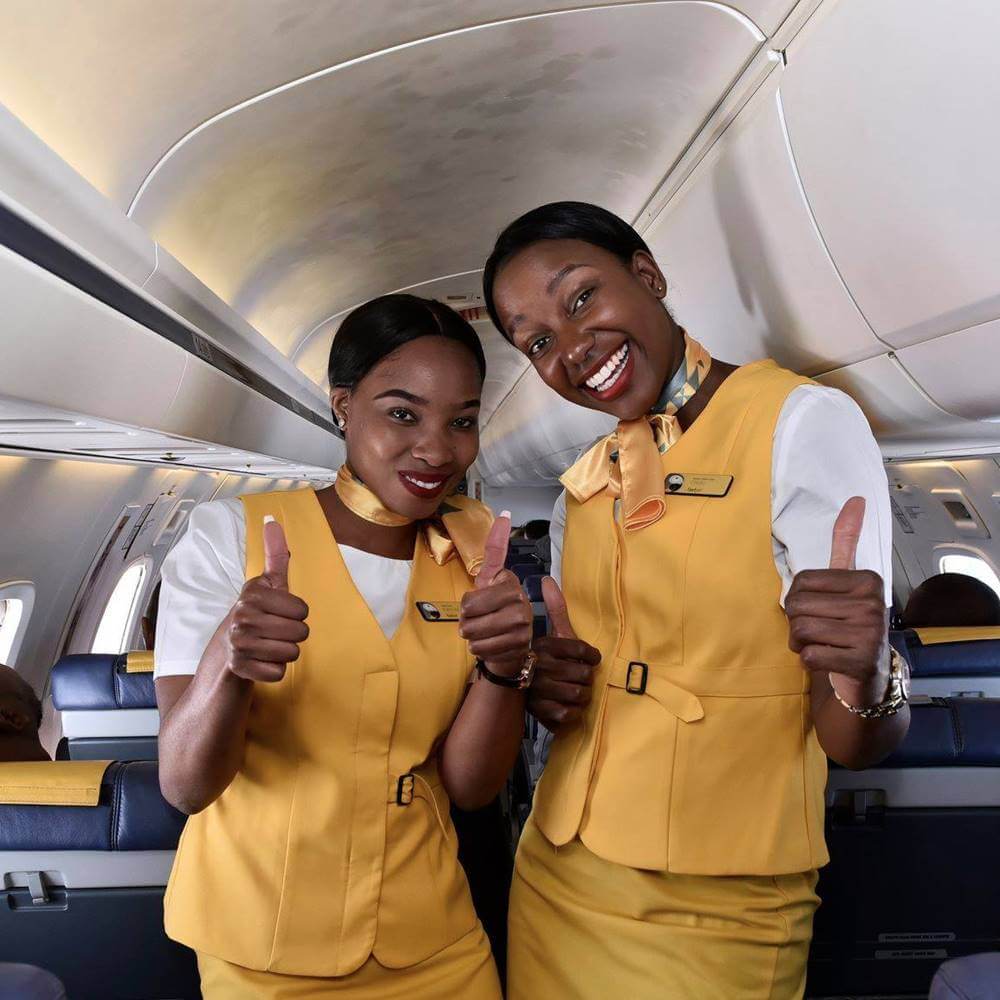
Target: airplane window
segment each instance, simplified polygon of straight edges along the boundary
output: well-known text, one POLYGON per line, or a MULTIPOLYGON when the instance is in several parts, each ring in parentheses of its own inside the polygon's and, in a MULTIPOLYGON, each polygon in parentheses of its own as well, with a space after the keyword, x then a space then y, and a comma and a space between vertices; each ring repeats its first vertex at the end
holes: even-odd
POLYGON ((34 603, 34 586, 27 582, 18 582, 0 586, 0 664, 15 666, 17 656, 34 603))
POLYGON ((940 573, 958 573, 973 577, 988 585, 1000 596, 1000 579, 990 565, 983 559, 977 556, 951 553, 940 557, 939 569, 940 573))
POLYGON ((120 653, 126 650, 139 607, 139 598, 147 572, 147 562, 143 560, 132 565, 126 570, 117 583, 105 608, 91 647, 92 653, 120 653))
POLYGON ((9 664, 9 657, 22 615, 23 607, 23 601, 16 599, 0 600, 0 663, 9 664))

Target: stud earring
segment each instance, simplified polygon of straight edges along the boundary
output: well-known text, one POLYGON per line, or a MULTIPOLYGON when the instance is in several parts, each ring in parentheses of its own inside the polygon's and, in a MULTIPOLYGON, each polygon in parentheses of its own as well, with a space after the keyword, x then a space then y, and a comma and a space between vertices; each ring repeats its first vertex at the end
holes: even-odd
POLYGON ((346 421, 344 417, 338 417, 337 421, 337 425, 339 429, 343 430, 346 425, 346 421))

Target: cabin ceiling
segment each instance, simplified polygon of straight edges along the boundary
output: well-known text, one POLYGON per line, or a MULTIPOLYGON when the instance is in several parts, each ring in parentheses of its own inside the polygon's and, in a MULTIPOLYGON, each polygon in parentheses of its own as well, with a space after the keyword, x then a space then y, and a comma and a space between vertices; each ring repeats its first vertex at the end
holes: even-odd
POLYGON ((743 67, 793 4, 792 0, 744 0, 732 5, 686 0, 588 5, 487 0, 418 3, 245 0, 139 5, 126 0, 77 5, 15 0, 7 9, 0 88, 4 103, 55 150, 308 374, 319 383, 337 317, 371 296, 453 277, 449 294, 476 296, 479 269, 497 231, 517 213, 547 200, 572 197, 598 202, 633 219, 743 67))
MULTIPOLYGON (((1000 413, 986 362, 994 360, 1000 293, 993 264, 1000 217, 986 209, 1000 198, 1000 144, 982 139, 999 87, 991 50, 1000 8, 973 0, 915 6, 905 0, 781 0, 637 0, 596 4, 517 0, 179 0, 166 4, 145 0, 5 0, 0 52, 0 102, 320 387, 331 339, 345 312, 374 295, 406 289, 464 306, 480 303, 480 268, 498 230, 518 214, 551 199, 596 201, 637 224, 668 272, 674 313, 726 360, 740 362, 765 354, 856 394, 889 453, 914 453, 920 436, 948 449, 996 447, 1000 413), (966 354, 974 385, 952 377, 935 339, 966 354)), ((551 480, 608 421, 557 400, 486 322, 477 323, 489 360, 480 473, 497 485, 551 480)))

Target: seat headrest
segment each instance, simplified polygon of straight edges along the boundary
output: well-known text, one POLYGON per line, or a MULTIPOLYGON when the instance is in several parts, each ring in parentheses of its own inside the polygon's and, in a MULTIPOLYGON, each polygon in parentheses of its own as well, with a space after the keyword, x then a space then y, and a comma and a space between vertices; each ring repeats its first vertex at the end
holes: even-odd
POLYGON ((916 677, 980 676, 1000 676, 1000 638, 990 638, 981 634, 986 630, 974 629, 952 629, 930 630, 906 630, 903 635, 906 646, 905 654, 910 664, 912 675, 916 677), (954 634, 967 634, 967 639, 954 640, 954 634), (936 641, 943 634, 947 635, 948 641, 936 641), (935 641, 927 642, 928 633, 938 633, 931 636, 935 641))
MULTIPOLYGON (((105 764, 97 805, 92 807, 49 805, 0 805, 0 851, 139 851, 175 849, 186 818, 163 799, 159 789, 158 766, 155 760, 105 764)), ((76 762, 52 762, 48 766, 54 769, 76 762)))
POLYGON ((25 761, 21 762, 0 762, 0 804, 25 805, 98 806, 103 777, 111 761, 25 761))
POLYGON ((931 698, 912 701, 910 728, 902 744, 880 767, 912 767, 973 766, 1000 767, 1000 699, 970 698, 931 698))
POLYGON ((129 654, 69 654, 58 661, 52 669, 52 695, 54 706, 61 711, 83 711, 125 709, 156 709, 155 691, 152 672, 129 672, 127 663, 129 654))

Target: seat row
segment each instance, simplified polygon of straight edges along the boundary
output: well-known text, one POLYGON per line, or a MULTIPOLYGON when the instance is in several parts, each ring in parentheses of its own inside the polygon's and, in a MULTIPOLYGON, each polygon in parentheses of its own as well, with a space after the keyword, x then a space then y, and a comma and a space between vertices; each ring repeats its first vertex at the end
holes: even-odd
MULTIPOLYGON (((832 767, 828 788, 827 835, 832 861, 822 874, 808 995, 921 993, 944 959, 1000 948, 1000 920, 990 888, 1000 880, 1000 686, 1000 640, 922 632, 892 635, 913 665, 915 693, 910 734, 898 751, 878 767, 858 773, 832 767)), ((66 733, 55 764, 0 765, 0 873, 8 906, 0 908, 0 961, 34 962, 61 976, 71 997, 109 997, 108 984, 114 983, 122 996, 198 997, 193 955, 165 938, 162 929, 162 896, 184 819, 160 797, 156 761, 157 718, 150 657, 81 655, 64 657, 52 671, 52 696, 66 733)))

